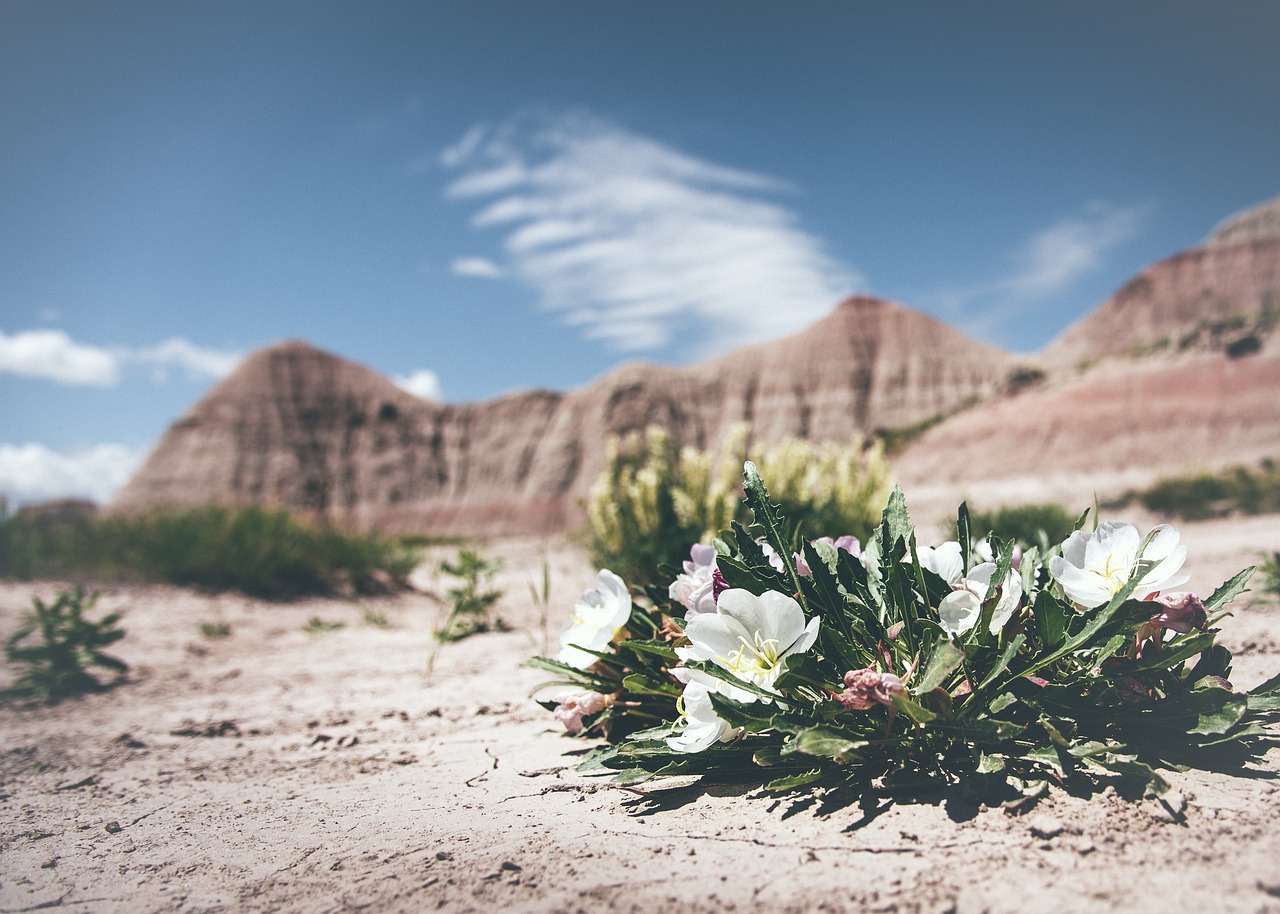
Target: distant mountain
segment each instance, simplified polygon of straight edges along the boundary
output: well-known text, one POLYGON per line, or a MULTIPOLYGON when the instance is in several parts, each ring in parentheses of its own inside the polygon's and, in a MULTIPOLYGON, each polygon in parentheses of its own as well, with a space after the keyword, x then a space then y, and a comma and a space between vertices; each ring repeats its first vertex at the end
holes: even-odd
POLYGON ((608 437, 662 423, 677 443, 714 447, 737 421, 750 421, 757 442, 794 434, 820 440, 846 440, 855 433, 905 426, 948 413, 1001 391, 1015 365, 1014 356, 963 336, 929 317, 885 301, 861 297, 845 301, 823 320, 795 336, 745 348, 688 369, 628 364, 584 388, 566 393, 530 392, 471 405, 439 405, 415 398, 368 369, 294 341, 258 352, 172 426, 112 506, 132 512, 158 505, 258 503, 283 506, 326 519, 370 528, 441 533, 537 532, 563 530, 582 519, 581 503, 602 468, 608 437))
POLYGON ((1249 334, 1247 329, 1260 321, 1273 324, 1280 315, 1280 198, 1234 216, 1221 224, 1203 246, 1175 255, 1152 266, 1124 285, 1115 295, 1064 332, 1041 355, 1046 364, 1059 367, 1110 356, 1230 344, 1232 340, 1249 334))
POLYGON ((1076 507, 1151 482, 1160 475, 1280 457, 1280 345, 1272 331, 1280 320, 1280 203, 1279 199, 1224 221, 1204 245, 1150 266, 1030 362, 972 340, 924 315, 885 301, 856 296, 799 334, 685 368, 630 363, 577 391, 520 393, 473 405, 441 405, 416 398, 370 370, 298 342, 285 343, 257 352, 173 426, 112 506, 119 511, 205 503, 278 505, 332 521, 385 530, 462 534, 563 531, 583 520, 582 501, 602 468, 608 437, 662 424, 675 443, 714 448, 737 421, 750 421, 757 444, 793 434, 827 442, 888 429, 914 429, 918 436, 892 463, 914 506, 933 512, 952 509, 966 495, 980 507, 1054 498, 1076 507))
POLYGON ((952 510, 961 497, 982 508, 1032 501, 1058 500, 1076 510, 1089 506, 1095 494, 1105 499, 1150 485, 1161 477, 1221 469, 1280 457, 1280 269, 1280 202, 1279 198, 1224 221, 1201 247, 1175 255, 1147 269, 1065 333, 1043 352, 1046 383, 1013 396, 992 400, 930 428, 893 462, 910 499, 928 511, 952 510))

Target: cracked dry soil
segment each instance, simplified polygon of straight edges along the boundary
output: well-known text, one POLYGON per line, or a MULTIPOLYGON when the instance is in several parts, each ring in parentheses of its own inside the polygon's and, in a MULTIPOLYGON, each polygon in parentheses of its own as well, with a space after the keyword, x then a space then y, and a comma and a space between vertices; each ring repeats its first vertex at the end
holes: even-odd
MULTIPOLYGON (((582 556, 561 542, 518 540, 488 544, 505 559, 503 615, 514 629, 444 646, 429 679, 423 671, 440 604, 415 593, 376 601, 389 625, 369 624, 366 606, 332 599, 280 605, 161 587, 107 588, 96 611, 123 610, 128 635, 114 651, 131 664, 130 682, 116 689, 51 706, 12 704, 0 706, 0 912, 449 911, 919 912, 1160 912, 1211 908, 1220 914, 1280 912, 1280 751, 1255 776, 1175 771, 1166 802, 1124 800, 1112 788, 1088 797, 1055 792, 1022 817, 948 801, 835 806, 808 795, 777 799, 737 785, 645 797, 573 773, 575 743, 526 695, 544 675, 521 666, 594 576, 582 556), (538 579, 544 554, 552 568, 551 629, 544 633, 526 582, 538 579), (302 630, 316 616, 344 626, 312 636, 302 630), (200 622, 226 623, 229 637, 201 638, 200 622)), ((1280 541, 1280 517, 1265 522, 1182 525, 1194 588, 1207 590, 1280 541)), ((1251 594, 1238 601, 1222 640, 1238 654, 1235 681, 1248 688, 1280 669, 1280 606, 1251 594)), ((52 597, 57 584, 0 584, 0 638, 12 631, 33 594, 52 597)))

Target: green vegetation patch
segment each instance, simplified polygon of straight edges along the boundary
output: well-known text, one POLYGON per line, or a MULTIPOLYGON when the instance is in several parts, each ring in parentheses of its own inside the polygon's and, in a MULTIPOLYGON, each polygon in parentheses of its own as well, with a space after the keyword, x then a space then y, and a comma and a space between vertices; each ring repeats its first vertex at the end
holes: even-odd
POLYGON ((1000 508, 993 511, 971 511, 971 529, 974 535, 981 537, 993 531, 1000 531, 1002 535, 1018 543, 1041 546, 1042 551, 1048 551, 1048 544, 1062 542, 1076 527, 1077 517, 1060 504, 1029 504, 1000 508))
POLYGON ((1280 469, 1274 460, 1268 459, 1261 462, 1256 470, 1238 466, 1216 473, 1203 473, 1162 479, 1147 490, 1127 493, 1113 505, 1124 506, 1135 500, 1148 510, 1170 517, 1188 520, 1200 520, 1241 514, 1250 515, 1280 513, 1280 469))
POLYGON ((50 518, 21 513, 0 526, 0 576, 21 579, 76 579, 161 582, 216 591, 237 590, 253 596, 277 599, 350 591, 369 594, 402 585, 419 560, 419 551, 392 538, 308 524, 283 511, 256 507, 235 508, 210 506, 190 509, 158 511, 136 516, 98 516, 85 512, 67 517, 50 518))
POLYGON ((125 636, 125 631, 119 627, 120 613, 112 613, 95 622, 84 617, 100 596, 96 592, 87 596, 82 588, 62 590, 54 602, 47 604, 37 597, 32 600, 32 609, 25 615, 19 628, 7 642, 5 650, 7 662, 24 668, 10 691, 14 694, 36 696, 53 703, 67 697, 108 687, 90 669, 96 667, 116 673, 117 680, 127 672, 128 666, 123 661, 105 652, 106 648, 125 636))

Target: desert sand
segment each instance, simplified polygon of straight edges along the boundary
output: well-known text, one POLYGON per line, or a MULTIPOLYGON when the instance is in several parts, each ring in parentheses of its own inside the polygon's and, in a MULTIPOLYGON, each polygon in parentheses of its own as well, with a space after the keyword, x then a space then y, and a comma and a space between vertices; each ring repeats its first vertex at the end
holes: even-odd
MULTIPOLYGON (((433 629, 444 613, 428 562, 415 577, 421 591, 369 601, 317 600, 281 605, 165 587, 106 587, 97 611, 122 610, 128 635, 114 651, 132 665, 128 682, 116 689, 50 706, 12 702, 0 707, 0 911, 136 912, 183 911, 640 911, 1099 912, 1280 912, 1280 750, 1272 750, 1262 771, 1247 773, 1172 772, 1165 801, 1124 799, 1114 787, 1078 797, 1058 789, 1021 816, 941 797, 842 805, 805 793, 779 798, 740 784, 641 794, 573 773, 582 742, 568 739, 527 694, 545 676, 521 664, 551 640, 577 594, 594 576, 584 557, 562 539, 486 542, 485 551, 504 558, 502 615, 514 630, 443 646, 430 677, 424 672, 433 629), (546 625, 529 591, 546 556, 552 567, 552 601, 546 625), (229 637, 202 638, 200 622, 225 622, 229 637), (303 632, 312 617, 344 625, 320 635, 303 632)), ((1179 525, 1190 548, 1191 588, 1205 592, 1280 545, 1280 516, 1179 525)), ((1247 689, 1280 670, 1280 606, 1254 592, 1238 600, 1222 641, 1237 654, 1236 684, 1247 689)), ((0 584, 0 638, 12 632, 32 595, 54 596, 58 582, 0 584)))

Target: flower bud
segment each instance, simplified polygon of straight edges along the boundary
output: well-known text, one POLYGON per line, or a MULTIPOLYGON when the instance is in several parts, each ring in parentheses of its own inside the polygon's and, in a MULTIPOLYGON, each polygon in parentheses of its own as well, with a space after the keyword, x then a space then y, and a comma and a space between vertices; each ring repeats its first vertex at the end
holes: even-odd
POLYGON ((887 705, 891 703, 893 696, 905 694, 905 688, 899 677, 891 673, 881 673, 869 668, 848 672, 844 675, 845 691, 834 694, 834 698, 849 710, 868 710, 877 703, 887 705))
POLYGON ((583 719, 604 710, 611 702, 610 697, 597 692, 583 690, 563 697, 553 712, 555 718, 562 723, 570 734, 577 735, 583 731, 583 719))
POLYGON ((1186 633, 1194 629, 1204 630, 1207 625, 1207 612, 1201 599, 1196 594, 1185 592, 1163 594, 1153 601, 1164 609, 1152 618, 1152 622, 1166 629, 1179 633, 1186 633))

